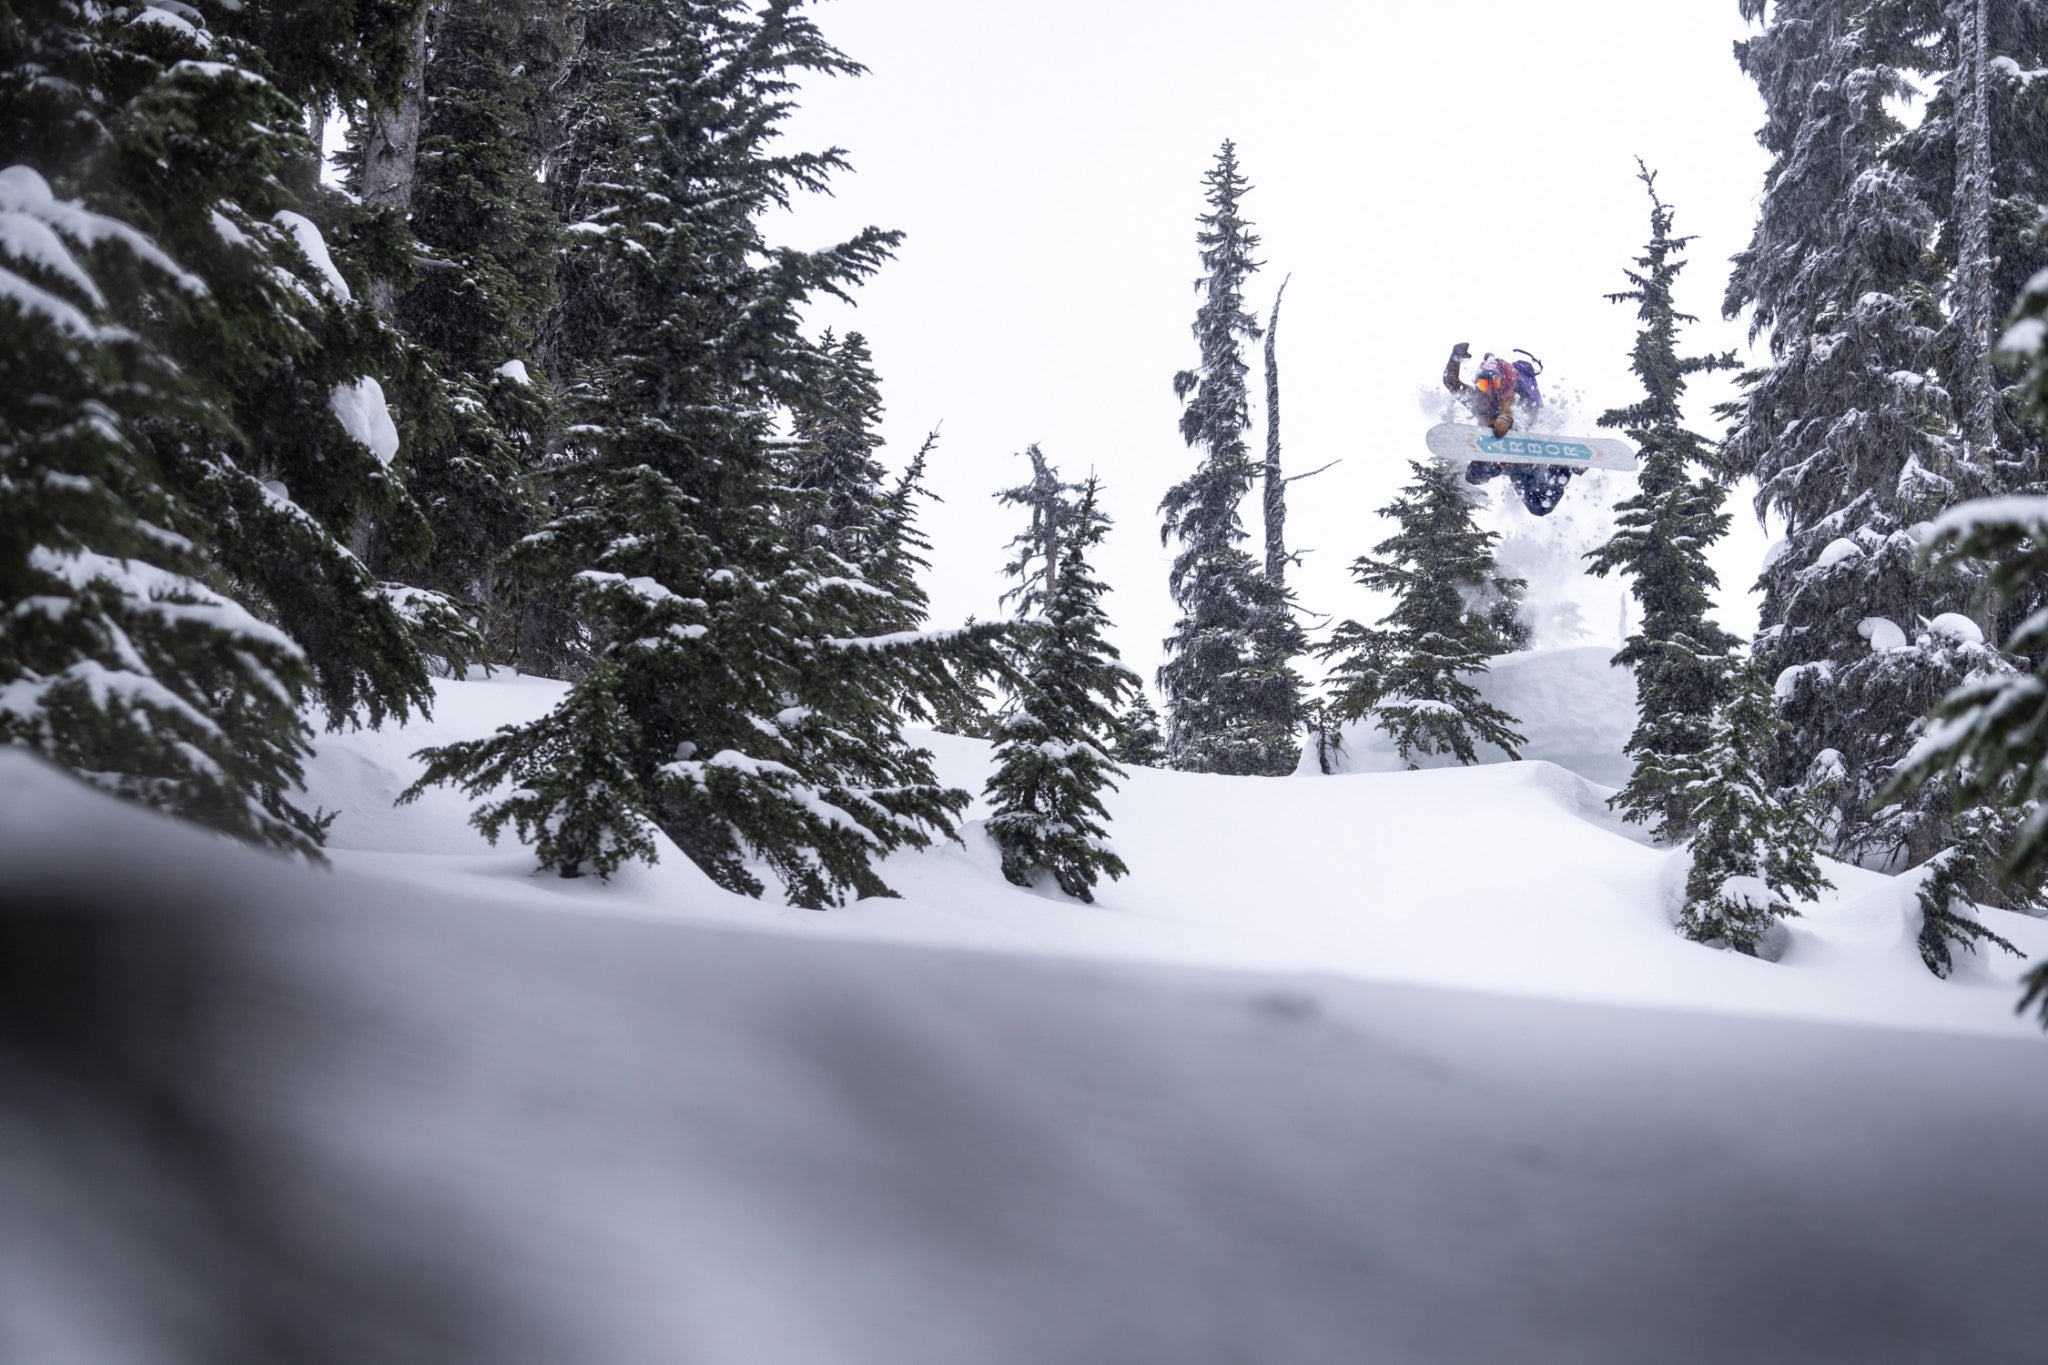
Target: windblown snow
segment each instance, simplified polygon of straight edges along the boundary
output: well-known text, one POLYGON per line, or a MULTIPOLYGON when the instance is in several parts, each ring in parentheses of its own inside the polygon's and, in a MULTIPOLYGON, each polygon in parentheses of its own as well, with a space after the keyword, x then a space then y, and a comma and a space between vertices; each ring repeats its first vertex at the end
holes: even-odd
MULTIPOLYGON (((2048 1045, 2012 1013, 2019 962, 1976 957, 1942 983, 1919 965, 1912 881, 1829 865, 1837 889, 1794 921, 1775 963, 1692 946, 1672 934, 1683 855, 1650 846, 1606 811, 1634 698, 1603 646, 1500 659, 1483 687, 1529 734, 1524 762, 1403 772, 1369 727, 1348 734, 1343 772, 1263 781, 1135 770, 1109 802, 1116 846, 1133 871, 1091 907, 1003 883, 985 834, 885 865, 901 897, 819 914, 746 900, 715 888, 675 850, 604 885, 535 875, 526 850, 486 844, 451 791, 392 806, 421 769, 414 751, 541 715, 563 685, 505 673, 440 684, 433 723, 320 737, 310 795, 334 813, 331 875, 277 863, 90 793, 16 753, 0 753, 0 890, 83 885, 151 910, 204 902, 196 945, 148 960, 211 963, 220 981, 180 1052, 217 1086, 225 1171, 256 1170, 263 1210, 314 1209, 322 1237, 281 1253, 271 1275, 360 1332, 363 1284, 337 1267, 391 1264, 481 1315, 439 1361, 965 1362, 1598 1362, 2021 1361, 2048 1338, 2040 1135, 2048 1126, 2048 1045)), ((154 1326, 228 1312, 203 1243, 159 1263, 100 1250, 211 1188, 137 1156, 116 1115, 39 1088, 28 1071, 0 1131, 0 1261, 36 1272, 0 1317, 0 1358, 140 1358, 154 1326), (133 1306, 87 1343, 63 1306, 92 1291, 133 1306)), ((930 735, 946 779, 978 791, 990 763, 984 743, 930 735)), ((2048 952, 2048 923, 1991 911, 1992 926, 2031 953, 2048 952)), ((373 1312, 429 1301, 394 1291, 373 1312)))

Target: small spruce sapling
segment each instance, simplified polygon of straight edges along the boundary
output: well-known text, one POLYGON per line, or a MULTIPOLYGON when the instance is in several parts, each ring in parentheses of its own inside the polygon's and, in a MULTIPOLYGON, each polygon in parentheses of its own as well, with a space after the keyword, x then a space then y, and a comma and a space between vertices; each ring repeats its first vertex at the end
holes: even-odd
POLYGON ((1752 663, 1729 663, 1725 702, 1713 717, 1706 747, 1696 758, 1686 793, 1692 814, 1691 863, 1678 929, 1688 939, 1754 956, 1776 922, 1799 914, 1796 903, 1811 902, 1828 885, 1815 860, 1819 834, 1810 798, 1802 792, 1786 798, 1772 788, 1765 773, 1781 726, 1770 694, 1752 663))
POLYGON ((1166 763, 1165 744, 1157 712, 1141 688, 1134 691, 1133 698, 1118 717, 1115 730, 1114 756, 1121 765, 1160 768, 1166 763))
POLYGON ((620 674, 608 663, 601 663, 572 691, 569 700, 534 725, 501 727, 496 738, 458 743, 420 753, 427 769, 398 799, 407 805, 437 784, 459 785, 471 797, 487 798, 472 814, 470 823, 495 844, 508 824, 522 842, 533 846, 540 865, 568 879, 593 874, 606 881, 627 860, 657 861, 654 813, 657 798, 623 757, 640 743, 637 728, 619 700, 620 674))
POLYGON ((1027 659, 1016 687, 1016 705, 996 729, 996 770, 985 790, 993 810, 986 827, 1001 851, 1004 876, 1015 885, 1031 886, 1039 875, 1049 873, 1064 893, 1090 903, 1098 877, 1121 878, 1128 868, 1107 844, 1107 812, 1098 793, 1123 775, 1105 746, 1118 726, 1114 709, 1137 685, 1103 635, 1109 624, 1099 601, 1108 589, 1094 575, 1088 559, 1111 525, 1097 507, 1098 482, 1090 478, 1065 516, 1059 561, 1028 637, 1027 659))
POLYGON ((1376 628, 1348 620, 1340 624, 1318 653, 1333 661, 1329 717, 1340 722, 1374 716, 1379 728, 1396 740, 1400 756, 1413 767, 1415 756, 1449 754, 1465 765, 1478 761, 1478 744, 1494 744, 1514 759, 1524 737, 1515 730, 1516 718, 1483 700, 1470 678, 1487 671, 1487 660, 1509 648, 1490 618, 1502 591, 1522 586, 1500 576, 1494 556, 1495 534, 1477 528, 1464 484, 1444 465, 1411 461, 1412 482, 1380 513, 1397 521, 1399 532, 1353 563, 1352 574, 1367 589, 1392 594, 1397 603, 1376 628))

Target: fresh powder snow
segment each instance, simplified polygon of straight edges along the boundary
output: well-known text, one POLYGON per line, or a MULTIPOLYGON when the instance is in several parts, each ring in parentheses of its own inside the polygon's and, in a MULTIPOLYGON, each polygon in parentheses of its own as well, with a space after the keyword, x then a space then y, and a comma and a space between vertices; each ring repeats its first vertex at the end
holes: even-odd
MULTIPOLYGON (((1219 1360, 1569 1363, 2019 1360, 2044 1331, 2038 1137, 2048 1119, 2048 1053, 2011 1014, 2013 967, 1989 958, 1937 983, 1914 958, 1909 885, 1831 865, 1839 889, 1794 922, 1775 964, 1686 944, 1670 931, 1680 860, 1611 818, 1588 761, 1626 729, 1603 651, 1579 648, 1505 659, 1485 681, 1496 704, 1523 707, 1531 760, 1467 768, 1244 780, 1133 769, 1111 802, 1117 846, 1134 870, 1091 907, 1003 883, 985 834, 884 866, 902 896, 819 915, 723 893, 671 847, 607 885, 535 875, 525 850, 488 847, 446 788, 394 808, 425 744, 481 735, 559 702, 562 684, 508 673, 439 683, 433 722, 321 736, 311 796, 336 814, 331 874, 286 865, 92 794, 18 753, 0 753, 0 883, 13 895, 81 886, 158 916, 154 953, 127 970, 131 1028, 180 1028, 176 1058, 200 1077, 216 1175, 146 1149, 118 1115, 29 1073, 11 1089, 1 1240, 38 1291, 7 1331, 83 1358, 127 1357, 173 1324, 228 1312, 224 1250, 202 1240, 164 1263, 99 1254, 206 1192, 249 1190, 240 1227, 294 1206, 327 1211, 272 1269, 305 1278, 338 1333, 477 1298, 493 1308, 445 1359, 980 1362, 1219 1360), (65 1286, 89 1281, 132 1306, 88 1341, 63 1310, 65 1286), (385 1294, 339 1267, 389 1265, 433 1295, 385 1294), (203 1016, 176 1016, 168 968, 208 986, 203 1016), (1600 716, 1568 716, 1575 676, 1600 716), (1969 1160, 1932 1162, 1964 1132, 1969 1160)), ((978 788, 989 746, 933 734, 945 778, 978 788)), ((1990 912, 1994 928, 2048 952, 2048 925, 1990 912)))
POLYGON ((352 291, 334 261, 328 245, 318 227, 303 215, 289 210, 278 210, 272 218, 290 233, 301 251, 319 273, 329 295, 344 303, 352 301, 352 291))
MULTIPOLYGON (((432 788, 404 808, 391 803, 419 774, 415 751, 534 718, 561 699, 563 684, 497 671, 487 680, 439 682, 432 722, 323 735, 308 774, 311 801, 337 813, 328 844, 338 867, 404 878, 445 895, 484 895, 506 904, 825 937, 1235 970, 1306 972, 1586 1002, 2027 1038, 2036 1030, 2012 1011, 2021 962, 2003 955, 1964 958, 1953 980, 1931 978, 1914 950, 1916 882, 1828 862, 1835 889, 1791 923, 1782 960, 1769 964, 1682 941, 1671 928, 1683 891, 1685 853, 1659 849, 1608 810, 1604 800, 1628 772, 1621 748, 1634 724, 1634 684, 1603 646, 1578 646, 1503 657, 1478 682, 1486 699, 1516 715, 1528 737, 1522 762, 1404 772, 1386 737, 1364 725, 1347 730, 1339 777, 1239 779, 1132 768, 1108 800, 1113 841, 1133 875, 1100 889, 1096 906, 1006 885, 975 805, 963 844, 894 856, 882 869, 900 899, 868 899, 823 915, 722 892, 664 838, 659 865, 625 867, 608 885, 533 875, 531 853, 510 843, 495 850, 467 824, 471 800, 452 788, 432 788), (1248 842, 1266 851, 1258 861, 1242 856, 1248 842)), ((978 794, 992 767, 986 742, 926 733, 944 780, 978 794)), ((2048 922, 1992 909, 1986 921, 2031 954, 2048 952, 2048 922)))

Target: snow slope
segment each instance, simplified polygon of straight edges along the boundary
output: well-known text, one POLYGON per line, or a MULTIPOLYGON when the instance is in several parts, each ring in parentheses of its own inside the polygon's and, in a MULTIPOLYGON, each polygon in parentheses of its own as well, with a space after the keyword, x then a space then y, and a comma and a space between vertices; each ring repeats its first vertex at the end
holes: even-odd
MULTIPOLYGON (((1543 651, 1501 660, 1484 684, 1490 698, 1522 719, 1528 762, 1405 773, 1381 736, 1362 728, 1347 736, 1348 774, 1254 781, 1136 769, 1110 803, 1113 836, 1133 875, 1103 889, 1095 907, 1003 883, 993 845, 972 825, 963 843, 893 858, 884 876, 902 895, 817 915, 719 891, 671 848, 656 868, 629 868, 608 887, 533 875, 530 855, 513 845, 493 851, 466 823, 468 802, 442 789, 401 810, 389 805, 419 769, 409 754, 426 743, 478 736, 551 705, 562 685, 500 673, 488 681, 440 684, 437 719, 429 726, 325 736, 311 775, 313 798, 340 813, 330 838, 337 865, 388 874, 449 893, 584 912, 619 913, 791 933, 1244 970, 1323 973, 1570 1000, 2034 1037, 2035 1026, 2013 1015, 2019 960, 1965 956, 1953 980, 1935 981, 1918 961, 1912 881, 1831 866, 1837 889, 1790 927, 1778 962, 1751 960, 1682 942, 1670 931, 1684 874, 1683 857, 1647 846, 1603 804, 1634 720, 1631 680, 1597 647, 1543 651)), ((946 779, 978 792, 989 768, 984 744, 931 734, 946 779)), ((2030 954, 2048 952, 2048 922, 1990 911, 1994 926, 2030 954)))
MULTIPOLYGON (((0 1359, 49 1362, 691 1362, 695 1365, 1036 1365, 1081 1362, 1661 1365, 2037 1361, 2048 1329, 2040 1135, 2048 1121, 2048 1046, 2026 1041, 1520 999, 1322 975, 1202 971, 1105 960, 824 941, 607 915, 528 913, 516 878, 468 853, 359 855, 331 875, 289 866, 113 803, 10 751, 0 759, 0 1359), (432 877, 397 863, 443 857, 432 877)), ((1573 813, 1575 778, 1525 768, 1263 784, 1164 778, 1132 784, 1159 827, 1213 799, 1276 839, 1318 799, 1421 815, 1453 792, 1522 812, 1546 837, 1582 824, 1633 858, 1655 858, 1573 813)), ((1333 878, 1357 916, 1402 904, 1418 887, 1349 866, 1333 878)), ((1199 877, 1156 862, 1159 835, 1133 831, 1142 876, 1186 892, 1199 877)), ((1270 894, 1243 904, 1253 917, 1284 912, 1270 894)))

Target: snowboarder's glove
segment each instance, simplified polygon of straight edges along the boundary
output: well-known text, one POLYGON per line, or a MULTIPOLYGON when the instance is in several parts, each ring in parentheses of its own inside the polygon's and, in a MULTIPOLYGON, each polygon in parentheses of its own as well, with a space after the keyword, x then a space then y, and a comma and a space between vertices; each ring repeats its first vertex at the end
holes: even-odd
POLYGON ((1498 438, 1505 438, 1512 428, 1512 417, 1503 415, 1496 418, 1492 425, 1493 434, 1498 438))
POLYGON ((1467 388, 1460 373, 1462 364, 1471 357, 1469 343, 1460 342, 1452 349, 1445 368, 1442 381, 1445 388, 1452 393, 1459 393, 1467 388))

